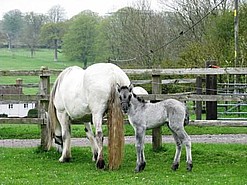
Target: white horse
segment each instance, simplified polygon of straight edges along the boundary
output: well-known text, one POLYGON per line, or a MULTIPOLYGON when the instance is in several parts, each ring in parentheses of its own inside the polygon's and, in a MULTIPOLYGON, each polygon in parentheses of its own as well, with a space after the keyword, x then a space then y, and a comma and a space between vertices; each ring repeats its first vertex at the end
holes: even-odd
POLYGON ((47 137, 48 143, 47 149, 49 150, 52 145, 52 139, 55 138, 55 142, 59 147, 62 154, 59 160, 61 162, 66 162, 70 160, 71 156, 71 139, 70 120, 73 119, 80 118, 87 114, 92 114, 92 119, 95 130, 95 137, 90 123, 85 123, 85 128, 86 134, 91 144, 93 156, 93 160, 96 160, 96 166, 101 169, 105 167, 105 163, 103 157, 103 143, 102 120, 103 115, 107 109, 112 90, 116 91, 116 84, 129 85, 130 81, 128 77, 120 68, 113 64, 107 63, 99 63, 90 66, 85 70, 78 67, 70 67, 61 72, 57 78, 50 94, 50 101, 48 111, 49 117, 49 121, 47 125, 48 133, 47 137))
POLYGON ((186 106, 181 102, 177 100, 173 99, 169 99, 154 103, 145 102, 145 101, 132 92, 132 86, 119 86, 118 89, 120 99, 123 112, 127 114, 130 123, 135 131, 136 143, 137 161, 135 171, 138 172, 144 170, 146 163, 144 152, 145 130, 150 129, 163 125, 168 120, 168 126, 172 133, 176 144, 176 151, 172 167, 173 170, 177 170, 179 165, 180 159, 181 154, 182 144, 184 144, 186 148, 187 166, 187 170, 191 172, 193 165, 192 166, 191 144, 191 140, 190 138, 184 129, 184 125, 189 124, 189 118, 186 106))

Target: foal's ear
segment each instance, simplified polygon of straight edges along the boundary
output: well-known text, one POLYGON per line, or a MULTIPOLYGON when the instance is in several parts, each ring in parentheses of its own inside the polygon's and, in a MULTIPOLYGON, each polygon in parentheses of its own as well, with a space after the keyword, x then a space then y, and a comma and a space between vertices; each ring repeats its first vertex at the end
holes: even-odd
POLYGON ((121 89, 120 85, 117 83, 117 90, 120 94, 121 89))
POLYGON ((133 88, 133 84, 131 83, 129 86, 129 92, 132 92, 133 88))

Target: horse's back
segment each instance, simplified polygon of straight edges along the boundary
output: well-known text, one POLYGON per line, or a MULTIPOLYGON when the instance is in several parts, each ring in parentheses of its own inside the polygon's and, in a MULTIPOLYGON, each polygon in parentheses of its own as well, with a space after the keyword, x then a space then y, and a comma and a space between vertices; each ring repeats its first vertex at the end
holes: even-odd
POLYGON ((100 109, 105 109, 111 93, 113 87, 114 88, 115 88, 116 84, 128 86, 130 85, 130 81, 128 77, 124 72, 124 71, 117 66, 113 64, 109 63, 99 63, 89 66, 85 71, 84 80, 85 92, 90 108, 93 111, 97 111, 100 109))

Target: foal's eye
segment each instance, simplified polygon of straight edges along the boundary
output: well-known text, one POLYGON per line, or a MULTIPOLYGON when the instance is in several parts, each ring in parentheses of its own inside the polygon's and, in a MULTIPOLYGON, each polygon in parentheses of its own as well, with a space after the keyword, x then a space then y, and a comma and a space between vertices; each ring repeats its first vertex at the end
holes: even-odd
POLYGON ((119 96, 119 99, 122 100, 122 98, 123 97, 119 96))
POLYGON ((130 94, 128 98, 130 100, 132 96, 132 94, 130 94))

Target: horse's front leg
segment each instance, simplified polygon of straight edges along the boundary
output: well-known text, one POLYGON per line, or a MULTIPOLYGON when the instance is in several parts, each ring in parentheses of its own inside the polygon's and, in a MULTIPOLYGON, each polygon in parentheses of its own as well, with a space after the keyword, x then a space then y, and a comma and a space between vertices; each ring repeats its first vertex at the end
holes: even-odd
POLYGON ((103 156, 103 138, 104 140, 103 136, 102 125, 102 120, 103 114, 101 115, 93 115, 93 122, 95 126, 96 130, 96 137, 95 137, 97 145, 97 151, 98 149, 97 154, 98 154, 96 164, 97 168, 102 169, 106 168, 105 167, 105 162, 103 156))
POLYGON ((141 127, 137 126, 135 130, 136 142, 136 148, 137 158, 135 172, 139 172, 143 170, 144 170, 144 169, 146 165, 144 150, 145 131, 146 129, 143 127, 141 127))

